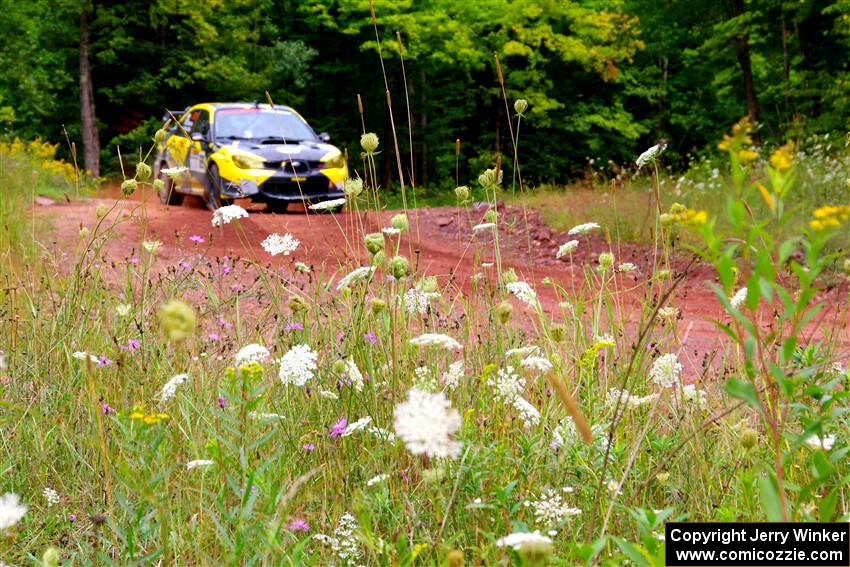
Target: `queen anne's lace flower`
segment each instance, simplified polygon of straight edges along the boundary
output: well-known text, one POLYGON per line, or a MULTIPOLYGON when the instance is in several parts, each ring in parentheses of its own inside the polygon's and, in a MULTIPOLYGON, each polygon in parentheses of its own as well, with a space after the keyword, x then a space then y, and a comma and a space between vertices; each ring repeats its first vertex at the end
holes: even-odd
POLYGON ((678 357, 674 354, 670 353, 662 356, 655 360, 650 371, 650 375, 653 381, 658 385, 664 388, 669 388, 679 381, 682 367, 678 360, 678 357))
POLYGON ((359 567, 362 553, 355 533, 359 527, 357 522, 353 515, 346 512, 340 519, 332 537, 324 534, 317 534, 312 537, 314 539, 328 545, 333 553, 343 566, 350 567, 359 567))
POLYGON ((518 396, 513 399, 512 405, 519 414, 520 418, 523 422, 525 429, 530 429, 540 423, 541 416, 539 411, 529 402, 522 397, 518 396))
POLYGON ((169 379, 162 388, 160 394, 160 401, 164 403, 173 398, 178 387, 185 382, 190 379, 189 375, 184 373, 185 374, 178 374, 169 379))
POLYGON ((566 503, 561 495, 555 490, 551 488, 545 488, 538 500, 525 502, 525 506, 531 508, 534 514, 536 523, 545 528, 552 528, 557 526, 572 517, 581 514, 581 510, 571 506, 566 503))
POLYGON ((27 511, 27 506, 20 503, 20 498, 17 494, 11 493, 5 493, 0 499, 0 532, 5 531, 15 526, 23 517, 27 511))
POLYGON ((309 209, 318 211, 323 210, 334 209, 343 206, 346 202, 346 198, 341 198, 313 204, 309 206, 309 209))
POLYGON ((368 480, 366 484, 369 488, 377 484, 381 483, 385 481, 389 478, 389 474, 383 473, 385 474, 380 474, 368 480))
POLYGON ((666 149, 667 145, 662 143, 655 145, 648 149, 639 156, 636 161, 636 164, 639 170, 645 165, 650 163, 654 163, 660 154, 666 149))
POLYGON ((515 356, 522 358, 533 356, 538 356, 540 353, 540 348, 535 345, 530 345, 532 346, 521 347, 510 349, 505 353, 506 357, 510 357, 515 356))
POLYGON ((237 367, 255 362, 261 364, 267 361, 270 355, 269 349, 259 344, 253 343, 245 346, 240 349, 235 356, 235 362, 237 367))
POLYGON ((452 390, 456 389, 464 377, 464 365, 461 359, 450 364, 449 369, 441 375, 443 384, 447 389, 452 390))
POLYGON ((284 385, 292 384, 298 386, 303 386, 314 377, 314 373, 317 368, 317 353, 311 349, 309 345, 302 344, 292 347, 280 360, 279 378, 284 385))
POLYGON ((186 469, 191 470, 195 468, 209 466, 214 464, 214 461, 208 460, 198 459, 200 460, 193 460, 186 463, 186 469))
POLYGON ((419 314, 426 315, 430 306, 432 300, 440 297, 439 292, 426 292, 415 288, 411 288, 405 293, 404 298, 405 309, 409 315, 419 314))
POLYGON ((577 248, 579 244, 579 240, 570 240, 559 247, 559 248, 556 254, 556 258, 559 259, 572 253, 577 248))
POLYGON ((564 448, 572 446, 577 438, 577 429, 573 420, 571 417, 567 416, 553 429, 553 440, 552 442, 555 447, 564 448))
POLYGON ((342 437, 346 437, 351 435, 356 432, 365 428, 372 422, 372 418, 368 416, 351 423, 347 424, 344 430, 341 434, 342 437))
POLYGON ((606 404, 610 407, 616 407, 618 402, 626 405, 626 407, 635 408, 655 401, 659 396, 659 394, 655 393, 644 396, 636 396, 627 390, 622 390, 615 388, 610 388, 607 394, 606 404))
POLYGON ((525 378, 518 374, 512 365, 498 370, 495 376, 491 373, 487 380, 487 385, 495 390, 495 398, 499 401, 505 403, 512 403, 515 399, 521 395, 525 387, 525 378))
POLYGON ((432 458, 455 458, 460 454, 461 443, 451 438, 460 428, 462 423, 459 413, 453 408, 442 392, 430 393, 414 388, 408 391, 407 400, 397 405, 394 411, 394 428, 397 434, 403 441, 410 452, 417 455, 426 455, 432 458))
POLYGON ((496 224, 492 222, 488 222, 484 223, 478 224, 472 227, 473 232, 478 232, 483 231, 494 228, 496 224))
POLYGON ((294 238, 291 234, 287 233, 281 236, 280 234, 274 233, 269 235, 263 240, 261 244, 265 251, 271 255, 274 256, 281 254, 287 256, 296 250, 300 243, 298 239, 294 238))
POLYGON ((526 369, 535 371, 541 374, 544 374, 550 371, 553 367, 552 363, 546 358, 539 356, 528 356, 520 361, 521 366, 526 369))
POLYGON ((747 297, 747 288, 745 287, 737 291, 734 296, 730 298, 730 303, 733 308, 738 309, 743 305, 747 297))
POLYGON ((825 450, 831 450, 834 445, 835 441, 835 437, 832 435, 828 435, 822 438, 816 435, 812 435, 805 440, 805 443, 810 447, 818 449, 822 448, 825 450))
POLYGON ((528 307, 536 309, 540 307, 539 301, 536 293, 532 287, 526 282, 519 281, 506 284, 506 288, 521 301, 527 305, 528 307))
POLYGON ((344 377, 348 382, 357 392, 362 391, 364 383, 364 377, 351 356, 345 363, 344 377))
POLYGON ((47 503, 47 507, 52 507, 60 502, 60 497, 57 491, 50 487, 45 487, 42 493, 47 503))
POLYGON ((682 392, 684 399, 693 403, 698 407, 702 408, 707 405, 708 399, 708 394, 703 390, 698 389, 694 384, 690 384, 683 387, 682 392))
POLYGON ((544 547, 548 547, 551 552, 552 539, 536 531, 534 532, 515 532, 505 537, 499 539, 496 543, 497 547, 510 547, 518 551, 527 551, 531 548, 544 547))
POLYGON ((445 334, 433 333, 426 333, 416 337, 412 338, 408 341, 413 345, 423 347, 435 346, 447 350, 459 350, 463 348, 461 344, 453 338, 445 334))
POLYGON ((212 226, 217 227, 227 224, 234 220, 244 218, 248 218, 248 212, 243 208, 237 205, 229 205, 218 208, 214 211, 212 219, 212 226))
POLYGON ((347 287, 352 283, 369 277, 377 269, 373 266, 363 266, 354 270, 339 280, 336 289, 339 291, 347 287))
POLYGON ((572 236, 577 235, 585 234, 597 229, 601 226, 597 223, 591 222, 580 224, 575 226, 568 231, 568 234, 572 236))

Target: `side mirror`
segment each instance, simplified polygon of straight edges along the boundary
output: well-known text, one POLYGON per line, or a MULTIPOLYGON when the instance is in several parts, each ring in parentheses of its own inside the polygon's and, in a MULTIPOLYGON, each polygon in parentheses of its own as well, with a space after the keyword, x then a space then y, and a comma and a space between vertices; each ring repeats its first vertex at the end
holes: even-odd
POLYGON ((198 132, 196 132, 191 134, 191 139, 196 142, 201 142, 205 141, 205 137, 202 133, 198 132))
POLYGON ((330 140, 330 136, 327 132, 323 132, 317 135, 321 142, 328 143, 330 140))

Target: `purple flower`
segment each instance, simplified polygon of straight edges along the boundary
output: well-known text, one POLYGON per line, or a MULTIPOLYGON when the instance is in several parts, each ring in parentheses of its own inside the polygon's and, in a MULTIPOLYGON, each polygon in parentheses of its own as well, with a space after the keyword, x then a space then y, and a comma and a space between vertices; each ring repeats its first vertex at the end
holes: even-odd
POLYGON ((410 479, 409 478, 407 474, 403 470, 399 472, 400 475, 405 482, 409 482, 410 479))
POLYGON ((225 407, 226 399, 224 398, 226 397, 220 396, 218 398, 218 405, 220 409, 224 409, 225 407))
POLYGON ((98 362, 96 363, 96 367, 99 368, 105 367, 110 365, 113 362, 104 355, 100 355, 102 356, 98 357, 98 362))
POLYGON ((304 328, 303 324, 296 322, 292 322, 294 323, 289 323, 284 327, 284 331, 300 331, 304 330, 304 328))
POLYGON ((377 337, 375 333, 371 331, 369 332, 364 334, 363 337, 364 341, 371 344, 376 344, 377 342, 377 337))
POLYGON ((232 285, 232 290, 237 292, 241 292, 243 289, 241 285, 242 284, 237 283, 232 285))
POLYGON ((129 259, 129 263, 134 264, 138 264, 139 262, 139 258, 137 257, 133 257, 129 259))
POLYGON ((344 431, 347 425, 347 419, 343 417, 338 420, 332 427, 329 434, 330 438, 336 438, 340 436, 344 431))
POLYGON ((106 415, 115 414, 116 412, 117 411, 106 403, 102 403, 102 415, 106 415))
POLYGON ((77 518, 75 514, 70 514, 68 518, 71 523, 75 522, 77 518))
POLYGON ((396 278, 391 274, 387 274, 386 277, 386 281, 388 282, 392 282, 396 280, 396 278))
POLYGON ((231 328, 232 324, 226 321, 223 317, 219 317, 218 322, 221 327, 227 328, 231 328))
POLYGON ((219 341, 221 338, 219 334, 215 333, 211 333, 207 334, 207 339, 211 341, 219 341))
POLYGON ((190 236, 189 236, 188 240, 196 244, 201 244, 205 242, 205 240, 202 236, 198 235, 192 235, 190 236))
POLYGON ((305 520, 298 518, 293 518, 287 526, 287 530, 295 532, 296 531, 309 531, 309 524, 305 520))
POLYGON ((180 268, 185 271, 191 270, 192 268, 191 264, 185 261, 181 261, 179 265, 180 268))
POLYGON ((125 351, 139 349, 141 345, 140 341, 136 339, 129 339, 127 345, 121 346, 121 350, 125 351))
POLYGON ((311 451, 315 450, 315 445, 311 443, 306 443, 301 447, 306 451, 311 451))

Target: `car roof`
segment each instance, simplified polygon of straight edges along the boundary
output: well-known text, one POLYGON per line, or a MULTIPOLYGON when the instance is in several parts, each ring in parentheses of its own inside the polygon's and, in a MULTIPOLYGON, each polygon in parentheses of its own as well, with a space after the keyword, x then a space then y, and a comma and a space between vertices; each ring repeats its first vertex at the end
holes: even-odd
POLYGON ((217 110, 226 109, 248 109, 252 108, 284 110, 295 112, 293 108, 283 105, 275 105, 272 107, 268 104, 264 103, 246 102, 208 102, 206 103, 199 103, 192 106, 191 108, 199 108, 206 107, 217 110))

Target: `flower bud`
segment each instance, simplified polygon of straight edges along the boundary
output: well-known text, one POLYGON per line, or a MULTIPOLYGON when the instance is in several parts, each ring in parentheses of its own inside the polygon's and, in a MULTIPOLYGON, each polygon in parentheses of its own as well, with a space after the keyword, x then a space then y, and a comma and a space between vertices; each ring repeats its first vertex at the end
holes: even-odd
POLYGON ((309 308, 307 301, 302 296, 298 295, 291 295, 288 300, 288 305, 290 310, 294 313, 306 312, 309 308))
POLYGON ((485 222, 489 223, 493 223, 497 222, 498 218, 498 214, 496 210, 492 209, 490 209, 485 213, 484 218, 485 222))
POLYGON ((528 102, 524 99, 517 99, 514 104, 515 111, 518 115, 522 115, 528 107, 528 102))
POLYGON ((383 232, 377 232, 365 235, 364 240, 364 244, 368 252, 373 255, 376 254, 384 249, 385 243, 383 232))
POLYGON ((754 429, 747 427, 742 430, 740 434, 740 444, 744 449, 749 450, 753 448, 758 442, 758 433, 754 429))
POLYGON ((497 174, 496 169, 486 169, 478 178, 479 184, 485 188, 494 188, 502 183, 503 173, 500 169, 497 174))
POLYGON ((463 551, 457 549, 453 549, 446 555, 445 566, 448 567, 463 567, 465 560, 463 551))
POLYGON ((843 263, 843 270, 845 274, 850 275, 850 259, 845 259, 843 263))
POLYGON ((343 191, 346 196, 351 197, 356 197, 360 195, 363 189, 363 181, 359 178, 347 178, 343 184, 343 191))
POLYGON ((512 316, 513 311, 513 307, 510 303, 506 301, 502 301, 494 309, 496 317, 500 324, 505 325, 509 322, 512 316))
POLYGON ((374 153, 377 148, 379 144, 379 140, 377 135, 373 133, 366 133, 361 136, 360 142, 361 146, 366 153, 370 154, 374 153))
POLYGON ((194 309, 183 301, 173 299, 162 305, 159 314, 161 327, 169 341, 178 342, 182 341, 189 337, 195 330, 197 319, 194 309))
POLYGON ((136 191, 137 187, 137 180, 130 178, 132 179, 125 179, 121 184, 121 191, 123 195, 128 197, 132 195, 136 191))
POLYGON ((143 162, 138 162, 136 165, 136 176, 140 181, 145 181, 151 177, 152 171, 150 166, 143 162))
POLYGON ((383 265, 386 259, 386 255, 384 251, 380 250, 372 256, 371 261, 371 266, 379 267, 383 265))
POLYGON ((161 143, 165 141, 167 135, 167 131, 164 129, 161 129, 157 130, 154 136, 154 141, 157 143, 161 143))
POLYGON ((457 199, 462 203, 466 202, 470 196, 470 192, 468 186, 460 186, 455 188, 455 194, 457 199))
POLYGON ((164 187, 164 183, 163 180, 159 179, 155 179, 152 183, 153 189, 157 191, 162 191, 164 187))
POLYGON ((614 255, 610 252, 604 252, 599 255, 598 261, 599 263, 599 270, 603 272, 609 270, 612 266, 614 262, 614 255))
POLYGON ((96 216, 98 220, 100 220, 104 218, 108 213, 108 207, 104 204, 102 203, 97 206, 96 211, 96 216))
POLYGON ((670 476, 670 474, 666 472, 661 473, 657 474, 655 478, 658 483, 658 484, 663 486, 666 485, 669 480, 670 476))
POLYGON ((90 232, 88 228, 84 226, 80 228, 79 233, 79 237, 81 240, 85 240, 88 236, 90 232))
POLYGON ((554 341, 559 343, 563 341, 566 337, 567 331, 565 325, 558 324, 553 326, 550 330, 551 335, 554 341))
POLYGON ((421 291, 428 293, 432 293, 438 291, 438 281, 436 276, 426 276, 419 281, 417 288, 421 291))
POLYGON ((370 302, 371 311, 375 315, 377 315, 384 311, 387 307, 386 301, 376 298, 372 298, 370 302))
POLYGON ((390 261, 389 268, 390 272, 394 277, 398 279, 408 275, 410 269, 408 260, 402 256, 396 256, 390 261))
POLYGON ((345 361, 341 359, 337 359, 333 365, 333 373, 338 376, 344 374, 346 370, 346 365, 345 361))
POLYGON ((390 222, 391 226, 401 231, 407 231, 409 228, 409 220, 406 214, 400 213, 393 216, 390 222))

